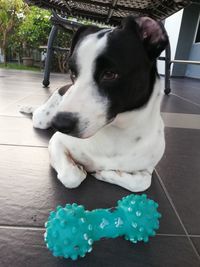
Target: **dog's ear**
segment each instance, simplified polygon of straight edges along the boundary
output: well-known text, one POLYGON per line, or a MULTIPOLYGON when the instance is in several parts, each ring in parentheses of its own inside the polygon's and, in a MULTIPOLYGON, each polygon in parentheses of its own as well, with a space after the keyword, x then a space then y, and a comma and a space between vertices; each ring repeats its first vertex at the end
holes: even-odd
POLYGON ((169 41, 167 33, 162 23, 152 19, 153 18, 145 17, 138 17, 136 18, 132 17, 128 17, 123 23, 123 27, 134 27, 133 23, 134 24, 137 24, 139 28, 139 33, 140 37, 142 40, 149 57, 151 60, 156 59, 166 47, 168 45, 169 41))
POLYGON ((96 26, 91 25, 89 26, 85 25, 80 27, 79 27, 77 31, 75 33, 72 39, 70 51, 70 55, 72 55, 73 52, 75 47, 80 40, 87 35, 97 32, 102 29, 96 26))

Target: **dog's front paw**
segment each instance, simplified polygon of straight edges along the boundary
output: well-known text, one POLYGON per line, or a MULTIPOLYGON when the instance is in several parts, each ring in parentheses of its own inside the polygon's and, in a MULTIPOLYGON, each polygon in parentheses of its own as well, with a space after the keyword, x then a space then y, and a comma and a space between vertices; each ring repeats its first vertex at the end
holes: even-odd
POLYGON ((114 183, 114 179, 116 176, 116 171, 96 171, 98 172, 94 172, 93 175, 96 178, 101 181, 110 182, 110 183, 114 183))
POLYGON ((122 171, 116 170, 109 170, 107 171, 101 171, 93 173, 93 176, 99 180, 107 182, 118 185, 129 190, 133 192, 140 192, 144 191, 150 187, 151 183, 151 172, 147 171, 136 172, 130 173, 122 171))
POLYGON ((79 186, 86 177, 87 175, 87 173, 82 166, 78 165, 76 165, 74 166, 62 173, 58 173, 57 177, 66 188, 75 188, 79 186))

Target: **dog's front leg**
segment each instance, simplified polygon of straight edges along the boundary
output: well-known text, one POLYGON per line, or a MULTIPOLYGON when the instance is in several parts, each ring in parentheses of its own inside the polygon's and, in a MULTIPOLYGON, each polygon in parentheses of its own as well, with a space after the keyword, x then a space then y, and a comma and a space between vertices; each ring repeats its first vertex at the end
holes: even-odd
POLYGON ((73 144, 73 140, 70 136, 64 135, 58 132, 54 134, 49 143, 50 162, 52 167, 56 170, 57 174, 57 178, 61 181, 64 186, 68 188, 73 188, 78 187, 81 183, 86 177, 88 173, 84 170, 82 166, 78 165, 76 161, 72 157, 73 144))
POLYGON ((71 86, 71 84, 68 84, 55 91, 44 104, 36 108, 37 107, 27 106, 21 106, 20 108, 20 112, 22 113, 29 114, 33 114, 32 118, 33 122, 33 127, 36 128, 43 129, 47 129, 51 127, 51 123, 53 118, 56 114, 60 103, 62 100, 63 96, 68 90, 71 86))
POLYGON ((92 174, 99 180, 107 182, 118 185, 129 190, 133 192, 139 192, 144 191, 150 187, 151 183, 152 174, 153 168, 150 170, 139 171, 137 172, 131 173, 120 171, 108 170, 110 171, 99 171, 92 174))
POLYGON ((33 123, 33 127, 35 128, 46 129, 50 127, 51 127, 51 123, 53 118, 56 114, 60 103, 62 101, 63 95, 61 92, 61 89, 66 87, 62 87, 54 92, 50 98, 41 106, 36 109, 33 113, 33 118, 32 116, 33 123))
POLYGON ((33 126, 35 128, 43 129, 47 129, 51 127, 51 123, 52 119, 55 115, 57 111, 59 105, 62 99, 62 97, 59 93, 59 90, 56 90, 48 100, 42 105, 38 107, 28 106, 29 105, 21 106, 20 108, 20 112, 26 114, 32 114, 33 126))

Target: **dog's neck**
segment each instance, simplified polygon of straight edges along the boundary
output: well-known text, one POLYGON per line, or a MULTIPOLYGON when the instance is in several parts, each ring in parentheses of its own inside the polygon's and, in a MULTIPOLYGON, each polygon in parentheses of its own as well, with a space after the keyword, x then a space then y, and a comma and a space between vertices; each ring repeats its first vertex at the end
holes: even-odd
POLYGON ((142 126, 143 128, 151 122, 152 126, 158 121, 158 117, 160 117, 160 106, 162 95, 160 88, 160 82, 159 77, 156 82, 151 96, 147 104, 144 106, 136 110, 126 112, 118 114, 116 118, 111 122, 110 126, 116 127, 117 128, 124 129, 137 128, 142 126))

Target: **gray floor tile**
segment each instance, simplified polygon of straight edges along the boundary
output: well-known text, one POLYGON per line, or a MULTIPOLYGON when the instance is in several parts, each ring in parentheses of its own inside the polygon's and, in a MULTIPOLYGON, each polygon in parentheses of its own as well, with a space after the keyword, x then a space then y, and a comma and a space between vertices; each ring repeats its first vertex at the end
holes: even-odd
POLYGON ((200 80, 196 79, 190 79, 184 78, 186 79, 176 78, 172 78, 171 80, 171 84, 172 92, 175 94, 187 99, 188 100, 198 104, 200 104, 200 96, 199 92, 200 88, 200 80))
POLYGON ((172 113, 176 113, 193 114, 200 114, 200 107, 193 104, 182 99, 175 95, 171 94, 168 96, 164 95, 163 98, 161 108, 162 113, 163 112, 172 113))
POLYGON ((193 243, 197 250, 200 256, 200 236, 196 237, 193 237, 191 238, 193 243))
POLYGON ((170 128, 166 128, 166 151, 163 158, 157 167, 158 172, 166 187, 178 212, 182 219, 187 229, 190 234, 200 234, 200 218, 199 199, 200 195, 199 191, 200 185, 200 166, 199 162, 200 156, 200 130, 184 129, 170 128))
POLYGON ((162 117, 164 121, 165 126, 168 127, 177 128, 194 129, 199 129, 200 131, 200 115, 194 114, 175 113, 162 113, 162 117))
POLYGON ((33 128, 31 119, 27 117, 18 117, 0 116, 0 123, 1 127, 0 136, 0 144, 16 145, 21 146, 19 145, 40 146, 48 146, 49 139, 51 136, 53 132, 52 130, 42 130, 33 128))
POLYGON ((49 95, 50 94, 45 95, 45 94, 40 95, 38 94, 31 94, 18 101, 7 105, 0 109, 0 115, 15 116, 24 117, 26 116, 22 113, 20 113, 20 107, 24 106, 28 106, 37 107, 41 105, 48 99, 49 95))

